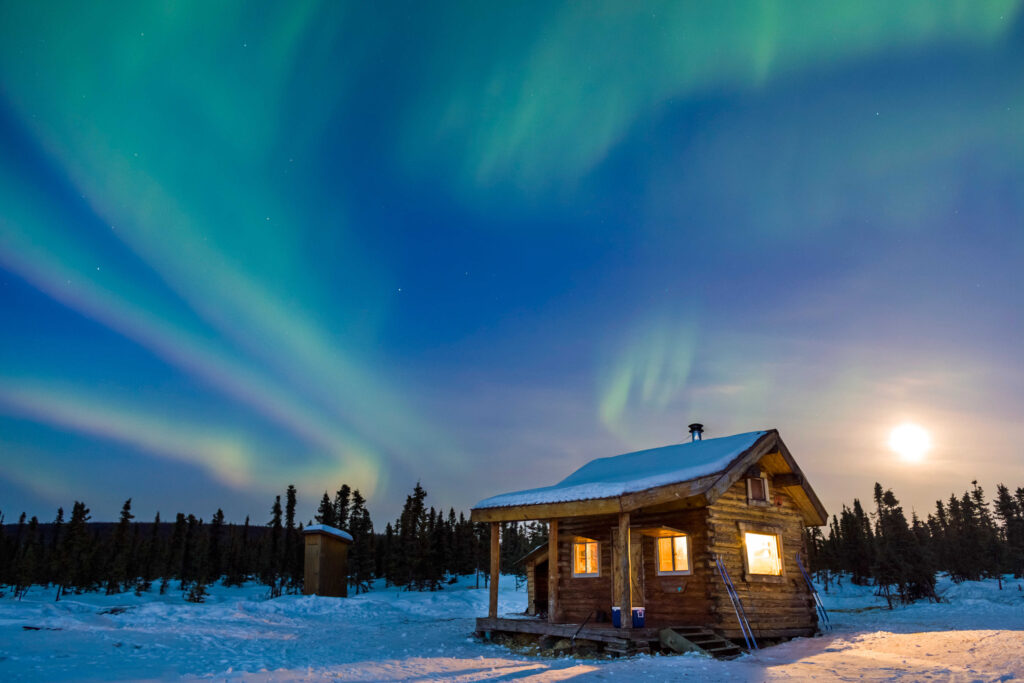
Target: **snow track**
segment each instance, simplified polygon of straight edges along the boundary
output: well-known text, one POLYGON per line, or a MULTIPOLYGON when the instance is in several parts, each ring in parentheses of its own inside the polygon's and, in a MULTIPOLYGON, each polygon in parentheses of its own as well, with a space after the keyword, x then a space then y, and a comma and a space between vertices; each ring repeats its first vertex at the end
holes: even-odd
MULTIPOLYGON (((1000 592, 995 581, 955 585, 942 580, 939 587, 948 603, 919 604, 890 611, 865 587, 845 586, 822 595, 837 629, 821 637, 794 640, 727 663, 695 656, 640 656, 622 660, 529 657, 471 638, 475 616, 486 613, 487 591, 473 589, 467 580, 436 593, 411 593, 383 590, 347 599, 289 596, 266 601, 261 587, 213 588, 210 601, 199 606, 183 602, 179 593, 69 596, 54 604, 52 591, 33 589, 22 602, 0 597, 0 680, 144 680, 197 679, 275 681, 336 679, 358 681, 511 681, 522 682, 587 681, 627 675, 633 681, 704 680, 824 680, 1005 681, 1024 676, 1024 594, 1011 579, 1000 592)), ((526 599, 508 576, 502 582, 498 609, 506 613, 520 610, 526 599)))

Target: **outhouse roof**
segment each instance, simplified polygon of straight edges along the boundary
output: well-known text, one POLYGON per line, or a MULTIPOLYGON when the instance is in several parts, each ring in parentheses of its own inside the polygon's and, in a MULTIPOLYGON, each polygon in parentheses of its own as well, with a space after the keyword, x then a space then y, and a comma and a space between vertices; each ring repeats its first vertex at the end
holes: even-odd
POLYGON ((328 534, 349 542, 353 542, 353 538, 348 532, 331 526, 320 524, 310 525, 303 528, 303 533, 308 533, 319 532, 328 534))

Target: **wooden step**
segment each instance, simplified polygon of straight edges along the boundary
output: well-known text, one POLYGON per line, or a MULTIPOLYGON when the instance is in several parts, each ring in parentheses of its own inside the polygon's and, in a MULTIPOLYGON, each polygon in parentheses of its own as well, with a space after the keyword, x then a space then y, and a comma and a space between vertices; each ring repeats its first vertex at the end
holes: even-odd
POLYGON ((660 633, 660 643, 667 649, 680 653, 695 651, 700 652, 719 659, 732 659, 742 654, 743 650, 730 641, 708 629, 700 628, 681 628, 679 629, 663 629, 660 633))

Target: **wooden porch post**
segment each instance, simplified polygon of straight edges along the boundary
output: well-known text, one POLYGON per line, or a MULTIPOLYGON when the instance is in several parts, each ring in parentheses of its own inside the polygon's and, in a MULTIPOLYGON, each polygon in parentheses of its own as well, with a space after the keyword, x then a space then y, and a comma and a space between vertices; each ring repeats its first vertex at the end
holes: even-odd
POLYGON ((497 618, 498 587, 500 572, 500 522, 492 522, 490 532, 490 584, 489 607, 488 617, 492 618, 497 618))
POLYGON ((559 523, 557 519, 551 519, 549 523, 548 564, 548 619, 549 623, 555 623, 558 606, 558 527, 559 523))
POLYGON ((618 553, 619 563, 613 570, 621 574, 619 584, 621 588, 620 606, 622 627, 627 628, 631 627, 631 620, 632 574, 630 566, 630 516, 628 512, 620 512, 619 517, 618 533, 616 540, 616 552, 618 553))

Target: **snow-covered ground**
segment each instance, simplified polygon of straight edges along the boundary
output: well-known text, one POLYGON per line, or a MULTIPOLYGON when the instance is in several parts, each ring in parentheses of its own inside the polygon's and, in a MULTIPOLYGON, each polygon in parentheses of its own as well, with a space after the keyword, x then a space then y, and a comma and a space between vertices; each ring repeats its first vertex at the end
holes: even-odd
MULTIPOLYGON (((273 681, 335 679, 362 681, 583 681, 626 677, 632 681, 707 680, 913 680, 1002 681, 1024 676, 1024 594, 1018 581, 1009 580, 1001 592, 994 581, 956 585, 940 580, 939 592, 947 601, 940 604, 919 604, 890 611, 866 588, 845 585, 822 596, 833 617, 834 631, 815 638, 799 639, 726 663, 695 656, 639 656, 617 660, 532 657, 472 639, 473 617, 486 613, 487 593, 466 580, 437 593, 408 593, 384 589, 348 599, 290 596, 266 601, 262 587, 214 588, 207 604, 186 604, 178 593, 67 596, 55 604, 52 590, 33 589, 21 602, 0 597, 0 680, 160 680, 184 678, 273 681)), ((511 576, 501 582, 500 611, 517 612, 526 604, 523 589, 516 591, 511 576)))

